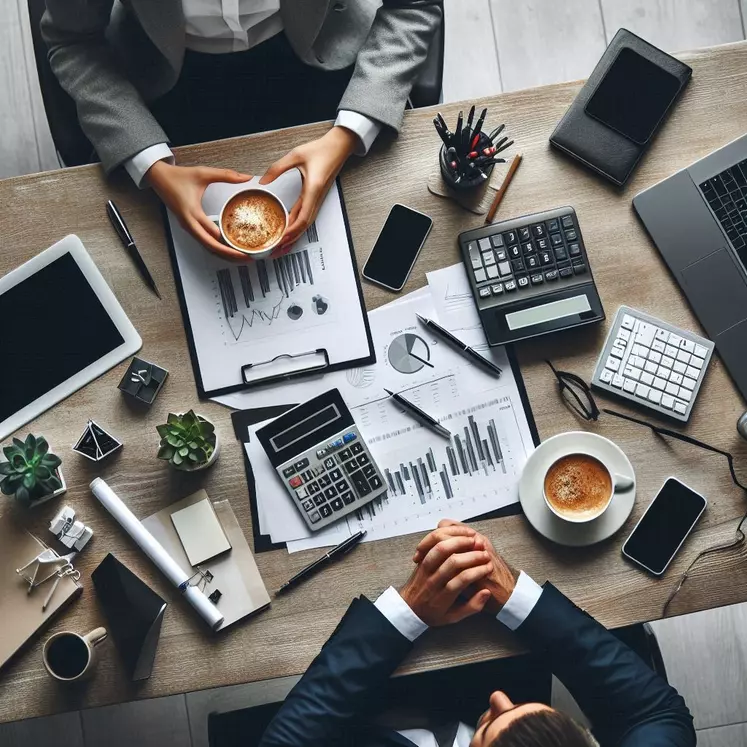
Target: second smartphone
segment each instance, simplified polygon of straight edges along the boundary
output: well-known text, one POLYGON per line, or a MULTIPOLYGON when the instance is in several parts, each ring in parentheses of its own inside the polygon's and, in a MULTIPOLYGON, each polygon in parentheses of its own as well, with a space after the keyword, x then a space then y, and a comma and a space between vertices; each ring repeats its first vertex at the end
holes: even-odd
POLYGON ((622 551, 623 555, 655 575, 662 575, 705 510, 707 502, 704 497, 674 477, 669 477, 640 519, 623 546, 622 551))
POLYGON ((432 219, 426 215, 400 204, 395 204, 392 208, 365 264, 362 273, 363 277, 385 288, 396 292, 401 291, 406 282, 423 245, 432 227, 432 219))

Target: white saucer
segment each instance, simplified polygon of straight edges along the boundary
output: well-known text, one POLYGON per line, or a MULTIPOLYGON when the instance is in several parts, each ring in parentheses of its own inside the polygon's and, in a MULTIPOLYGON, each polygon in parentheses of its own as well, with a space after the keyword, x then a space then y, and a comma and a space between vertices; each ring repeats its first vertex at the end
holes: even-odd
POLYGON ((567 546, 588 546, 609 538, 620 529, 631 514, 635 501, 636 488, 634 470, 628 458, 620 448, 610 440, 595 434, 586 432, 566 432, 547 439, 530 456, 524 468, 519 485, 519 497, 526 517, 535 530, 551 541, 567 546), (634 479, 634 486, 627 491, 616 493, 608 509, 598 518, 583 524, 575 524, 563 521, 548 509, 543 496, 543 480, 549 466, 560 457, 578 451, 582 451, 598 457, 615 473, 634 479))

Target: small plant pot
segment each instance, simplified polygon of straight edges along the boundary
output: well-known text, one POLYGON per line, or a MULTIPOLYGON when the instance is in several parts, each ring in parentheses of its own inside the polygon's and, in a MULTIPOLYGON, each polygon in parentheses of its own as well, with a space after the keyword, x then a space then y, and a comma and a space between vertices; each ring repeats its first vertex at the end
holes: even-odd
MULTIPOLYGON (((181 472, 195 472, 204 470, 210 467, 217 461, 220 450, 220 442, 218 432, 214 430, 215 438, 215 445, 210 458, 205 463, 196 465, 187 469, 181 469, 175 470, 181 472)), ((198 413, 195 414, 199 420, 207 422, 212 422, 198 413)), ((185 413, 179 413, 180 416, 185 413)))
POLYGON ((66 493, 67 491, 67 485, 63 474, 61 468, 57 468, 56 474, 61 483, 61 488, 48 495, 29 503, 28 506, 23 506, 26 508, 32 509, 66 493))

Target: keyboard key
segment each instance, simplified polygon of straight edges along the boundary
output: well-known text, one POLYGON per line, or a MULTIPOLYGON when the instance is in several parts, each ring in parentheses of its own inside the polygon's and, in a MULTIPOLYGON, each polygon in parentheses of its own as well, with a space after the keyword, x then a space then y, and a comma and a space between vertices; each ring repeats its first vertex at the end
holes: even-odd
POLYGON ((493 247, 497 249, 503 247, 504 243, 503 238, 501 234, 495 234, 491 236, 491 240, 493 247))
POLYGON ((622 388, 623 385, 625 380, 622 376, 618 374, 614 374, 612 381, 612 386, 618 388, 622 388))
POLYGON ((548 251, 540 252, 538 256, 540 260, 541 265, 549 265, 553 264, 553 255, 548 251))
POLYGON ((563 228, 567 229, 571 228, 575 225, 573 223, 573 219, 571 215, 565 215, 567 216, 563 216, 561 220, 563 228))
POLYGON ((634 393, 637 386, 637 382, 631 379, 625 378, 623 386, 623 390, 628 393, 634 393))
POLYGON ((486 252, 482 254, 483 263, 486 267, 490 265, 494 265, 496 262, 495 253, 492 251, 486 252))
POLYGON ((516 231, 509 231, 502 234, 506 245, 510 245, 518 243, 518 237, 516 231))
POLYGON ((554 231, 558 231, 559 229, 559 222, 557 218, 554 218, 547 222, 547 226, 549 231, 553 232, 554 231))
POLYGON ((319 484, 316 482, 312 482, 308 484, 307 483, 306 487, 308 494, 311 495, 315 494, 315 493, 319 492, 320 488, 319 484))
POLYGON ((369 464, 363 467, 363 474, 368 478, 369 478, 376 474, 376 469, 373 464, 369 464))
POLYGON ((572 276, 573 275, 573 271, 570 267, 566 267, 559 270, 559 274, 561 278, 567 278, 572 276))
POLYGON ((664 329, 658 328, 655 333, 655 339, 660 341, 664 343, 668 343, 670 333, 664 329))
POLYGON ((489 237, 485 237, 478 240, 478 244, 481 251, 491 250, 491 243, 489 237))
POLYGON ((499 272, 501 276, 511 275, 511 269, 510 264, 507 260, 506 262, 500 262, 498 265, 499 272))
POLYGON ((706 357, 708 351, 706 347, 696 343, 694 350, 694 355, 702 359, 706 357))
POLYGON ((324 497, 328 500, 330 500, 336 497, 338 493, 336 489, 332 486, 325 489, 324 493, 324 497))
POLYGON ((605 365, 605 368, 615 372, 619 370, 621 363, 621 361, 615 357, 609 356, 605 365))
POLYGON ((519 230, 519 237, 521 241, 526 241, 530 240, 531 236, 529 227, 521 227, 519 230))
POLYGON ((665 345, 662 341, 655 340, 651 347, 653 351, 663 354, 665 350, 665 345))
POLYGON ((704 360, 693 355, 690 362, 690 366, 699 370, 702 369, 705 362, 704 360))
POLYGON ((332 511, 331 507, 327 504, 320 506, 319 511, 324 519, 332 515, 332 511))
POLYGON ((644 371, 641 375, 640 380, 643 384, 650 386, 652 385, 654 380, 654 376, 650 373, 644 371))
POLYGON ((527 270, 537 269, 540 265, 539 257, 532 255, 525 258, 525 262, 527 270))
POLYGON ((526 242, 521 245, 522 252, 525 256, 533 253, 537 250, 531 242, 526 242))
POLYGON ((282 473, 283 477, 288 478, 295 474, 296 471, 295 468, 291 465, 285 468, 284 468, 282 473))
POLYGON ((341 497, 336 497, 338 498, 333 499, 329 504, 334 511, 338 511, 343 509, 344 505, 341 497))
POLYGON ((678 373, 674 372, 670 373, 669 381, 672 383, 679 385, 682 383, 683 379, 682 375, 678 373))
POLYGON ((629 330, 619 327, 617 334, 618 339, 620 339, 626 342, 630 339, 631 334, 629 330))
POLYGON ((347 474, 352 474, 358 467, 357 463, 355 459, 345 463, 344 467, 347 474))
POLYGON ((289 486, 294 489, 300 487, 303 483, 301 476, 295 474, 289 481, 289 486))
POLYGON ((629 365, 642 369, 645 364, 645 359, 639 356, 635 355, 631 355, 628 360, 629 365))
POLYGON ((572 229, 570 230, 565 231, 565 236, 567 241, 570 242, 575 242, 578 238, 577 234, 575 230, 572 229))
POLYGON ((329 476, 332 482, 336 481, 342 478, 342 474, 340 470, 338 469, 334 469, 329 472, 329 476))
POLYGON ((561 234, 555 233, 550 235, 550 242, 553 247, 562 246, 563 244, 563 240, 561 234))
POLYGON ((691 401, 693 392, 683 387, 680 387, 679 392, 679 398, 687 402, 691 401))
POLYGON ((671 345, 667 344, 665 347, 665 354, 673 359, 677 357, 678 349, 674 347, 671 345))
POLYGON ((574 263, 572 266, 575 274, 578 275, 585 274, 587 270, 586 264, 580 263, 574 263))
POLYGON ((684 374, 687 368, 687 366, 681 361, 675 361, 673 368, 674 371, 680 374, 684 374))
POLYGON ((363 445, 360 443, 356 443, 352 445, 351 450, 354 455, 360 454, 363 453, 364 449, 363 445))
POLYGON ((315 505, 319 506, 323 505, 326 501, 326 498, 325 498, 323 493, 318 493, 317 495, 313 496, 313 498, 315 505))
POLYGON ((543 275, 539 273, 531 274, 530 278, 532 285, 539 285, 543 283, 544 281, 543 275))
POLYGON ((661 361, 661 365, 666 368, 668 369, 672 369, 674 364, 674 359, 665 355, 663 355, 661 361))
POLYGON ((519 287, 521 288, 525 288, 529 286, 529 277, 524 275, 517 278, 517 282, 519 287))
POLYGON ((314 505, 313 500, 309 499, 303 501, 302 506, 304 510, 308 512, 314 508, 314 505))
POLYGON ((470 242, 468 245, 468 250, 471 264, 473 269, 480 269, 482 266, 482 260, 481 255, 478 248, 474 242, 470 242))
POLYGON ((328 457, 324 462, 324 467, 327 469, 331 469, 335 467, 336 466, 336 462, 334 458, 332 457, 328 457))
POLYGON ((315 511, 310 514, 309 515, 309 519, 311 523, 315 523, 319 521, 320 519, 320 515, 318 511, 315 511))
POLYGON ((679 345, 680 348, 692 354, 695 348, 695 344, 693 341, 686 339, 682 339, 679 345))
POLYGON ((537 239, 535 241, 537 250, 543 251, 547 250, 551 247, 548 240, 545 236, 545 238, 537 239))
POLYGON ((544 224, 540 223, 532 226, 532 232, 536 238, 541 238, 546 236, 546 229, 544 224))
POLYGON ((521 272, 525 270, 524 261, 520 258, 514 260, 511 262, 512 268, 514 273, 521 272))
POLYGON ((339 454, 340 459, 344 461, 345 461, 351 458, 352 454, 350 449, 343 449, 339 454))
POLYGON ((504 283, 504 288, 507 292, 511 292, 516 290, 517 288, 516 281, 514 280, 509 280, 504 283))
POLYGON ((336 483, 335 484, 334 486, 338 493, 341 493, 348 489, 349 487, 348 483, 343 479, 336 483))
POLYGON ((654 385, 657 389, 664 390, 666 386, 667 382, 664 378, 656 377, 654 380, 654 385))
POLYGON ((300 471, 304 470, 309 467, 309 461, 306 457, 296 462, 293 466, 297 470, 295 471, 300 471))
POLYGON ((674 347, 680 347, 683 340, 683 338, 678 335, 674 333, 669 333, 669 339, 664 341, 670 345, 674 347))
POLYGON ((508 257, 507 252, 505 249, 500 249, 495 251, 496 258, 498 262, 502 262, 506 261, 508 257))
POLYGON ((661 404, 664 408, 669 409, 673 409, 675 401, 673 397, 667 394, 662 396, 661 404))
POLYGON ((371 488, 368 481, 360 470, 352 474, 351 478, 356 489, 360 496, 364 496, 371 492, 371 488))
POLYGON ((499 283, 491 286, 491 291, 494 296, 502 295, 503 291, 503 284, 499 283))
POLYGON ((640 344, 637 343, 633 345, 632 351, 633 355, 639 356, 645 358, 648 354, 648 348, 640 344))
POLYGON ((660 390, 653 388, 649 389, 648 399, 653 403, 657 404, 661 403, 662 393, 660 390))
POLYGON ((485 282, 487 278, 486 273, 484 269, 478 269, 474 271, 475 282, 480 283, 485 282))
POLYGON ((635 395, 644 399, 647 399, 650 391, 650 387, 644 384, 640 383, 636 386, 635 395))
POLYGON ((567 260, 568 256, 564 246, 554 248, 554 254, 557 262, 561 262, 567 260))
POLYGON ((666 393, 676 396, 679 392, 680 388, 678 385, 671 382, 668 382, 665 388, 666 393))
POLYGON ((508 246, 508 252, 509 258, 514 259, 518 259, 522 257, 521 248, 517 245, 515 246, 508 246))
POLYGON ((487 279, 497 279, 499 276, 499 271, 497 266, 494 264, 486 268, 487 279))
POLYGON ((685 414, 687 410, 687 406, 684 402, 676 401, 674 407, 675 411, 679 413, 684 415, 685 414))
POLYGON ((692 366, 687 366, 686 368, 685 375, 693 379, 697 379, 699 375, 700 371, 696 368, 692 366))
POLYGON ((684 377, 682 384, 683 387, 689 390, 694 390, 697 384, 697 380, 686 377, 684 377))
POLYGON ((296 494, 299 499, 302 500, 308 497, 309 493, 306 487, 307 486, 302 486, 296 490, 296 494))
POLYGON ((600 375, 600 380, 604 383, 611 383, 614 375, 611 370, 605 368, 600 375))
POLYGON ((558 279, 558 271, 556 270, 545 271, 545 279, 550 282, 554 281, 558 279))
POLYGON ((351 505, 355 500, 355 496, 351 491, 347 491, 340 497, 345 505, 351 505))
POLYGON ((661 361, 662 357, 661 353, 656 351, 652 348, 649 353, 648 360, 658 365, 661 361))
POLYGON ((655 333, 657 328, 647 322, 639 321, 635 336, 635 342, 636 342, 647 347, 652 347, 654 340, 655 333))
POLYGON ((381 488, 382 487, 382 483, 381 479, 377 476, 372 476, 374 477, 370 478, 369 483, 372 489, 377 490, 381 488))
POLYGON ((579 243, 571 243, 568 248, 569 254, 572 258, 581 256, 581 249, 579 243))
POLYGON ((656 374, 658 368, 657 363, 651 360, 647 360, 644 366, 645 371, 652 374, 656 374))
POLYGON ((681 349, 677 352, 676 359, 686 364, 689 364, 691 358, 691 354, 681 349))

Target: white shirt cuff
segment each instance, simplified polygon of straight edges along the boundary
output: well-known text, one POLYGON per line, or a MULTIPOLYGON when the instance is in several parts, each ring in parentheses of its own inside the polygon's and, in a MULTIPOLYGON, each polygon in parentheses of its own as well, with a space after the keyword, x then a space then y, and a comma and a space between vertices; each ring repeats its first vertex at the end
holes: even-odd
POLYGON ((497 619, 511 630, 515 630, 525 621, 536 605, 542 593, 542 588, 528 575, 521 571, 515 587, 507 602, 498 614, 497 619))
POLYGON ((375 601, 375 606, 400 633, 413 643, 420 635, 428 629, 428 625, 419 618, 402 598, 396 589, 390 587, 375 601))
POLYGON ((144 188, 143 181, 146 174, 153 164, 161 160, 168 160, 172 165, 174 162, 174 157, 172 151, 165 142, 148 147, 123 163, 124 167, 138 188, 144 188))
POLYGON ((381 124, 360 113, 347 110, 340 110, 334 125, 344 127, 357 135, 359 139, 359 147, 355 149, 355 154, 359 156, 365 156, 381 130, 381 124))

